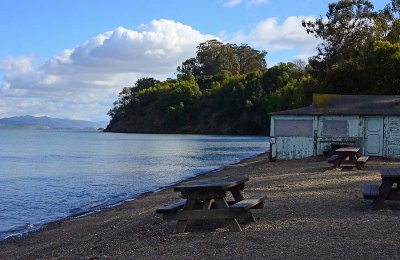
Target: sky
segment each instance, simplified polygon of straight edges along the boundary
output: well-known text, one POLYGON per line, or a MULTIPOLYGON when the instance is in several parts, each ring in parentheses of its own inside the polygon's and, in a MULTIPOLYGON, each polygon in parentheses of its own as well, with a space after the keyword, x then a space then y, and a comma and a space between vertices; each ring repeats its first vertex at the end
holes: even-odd
MULTIPOLYGON (((253 48, 268 51, 266 58, 268 67, 284 62, 307 58, 316 54, 316 48, 320 41, 312 35, 308 35, 301 25, 301 20, 311 20, 325 15, 332 0, 131 0, 1 0, 0 8, 0 118, 7 117, 29 115, 97 121, 106 121, 110 119, 107 114, 123 87, 133 86, 138 79, 145 77, 152 77, 158 80, 175 77, 176 69, 185 60, 196 56, 196 47, 201 43, 211 39, 217 39, 225 43, 247 44, 253 48)), ((376 10, 383 8, 390 0, 372 0, 376 10)))

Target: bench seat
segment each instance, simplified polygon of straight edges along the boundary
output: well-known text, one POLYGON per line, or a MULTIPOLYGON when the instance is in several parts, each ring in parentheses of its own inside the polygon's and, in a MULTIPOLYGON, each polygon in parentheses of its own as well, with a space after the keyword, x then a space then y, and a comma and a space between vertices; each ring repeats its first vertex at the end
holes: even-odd
MULTIPOLYGON (((380 189, 379 185, 373 184, 365 184, 363 190, 363 195, 364 199, 371 199, 373 200, 378 199, 380 193, 380 189)), ((400 200, 400 196, 399 189, 396 188, 392 188, 386 199, 387 200, 400 200)))
POLYGON ((186 202, 185 200, 182 200, 172 204, 166 205, 163 207, 156 209, 156 213, 163 214, 174 213, 183 208, 186 202))
POLYGON ((378 198, 379 196, 379 185, 373 184, 365 184, 363 190, 363 195, 364 199, 370 199, 374 200, 378 198))
POLYGON ((338 161, 339 155, 334 155, 336 154, 333 155, 328 158, 327 159, 328 163, 334 163, 337 159, 338 161))
POLYGON ((362 156, 358 158, 357 157, 357 161, 362 165, 363 165, 368 161, 369 157, 370 156, 362 156))
POLYGON ((263 204, 266 197, 265 195, 253 195, 253 196, 247 199, 245 199, 234 204, 229 207, 231 210, 236 211, 248 211, 249 209, 262 208, 263 208, 263 204))

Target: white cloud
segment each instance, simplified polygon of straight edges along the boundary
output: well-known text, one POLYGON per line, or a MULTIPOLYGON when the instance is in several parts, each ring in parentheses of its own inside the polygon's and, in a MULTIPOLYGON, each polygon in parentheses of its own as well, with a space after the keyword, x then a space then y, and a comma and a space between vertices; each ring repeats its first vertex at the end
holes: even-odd
POLYGON ((268 18, 260 22, 249 32, 240 31, 230 36, 225 36, 228 41, 238 43, 246 43, 253 47, 266 50, 270 53, 275 53, 293 50, 298 52, 295 58, 303 58, 315 55, 317 46, 321 41, 312 35, 307 33, 305 29, 301 24, 303 20, 315 20, 315 17, 291 16, 286 19, 283 23, 279 24, 277 18, 268 18))
POLYGON ((9 57, 0 60, 0 70, 3 74, 3 81, 0 87, 0 117, 28 114, 46 114, 50 116, 61 117, 83 118, 96 120, 106 118, 106 114, 117 97, 119 91, 125 86, 133 85, 136 80, 143 77, 152 77, 162 80, 170 76, 181 62, 195 56, 197 44, 216 37, 209 35, 204 35, 189 26, 169 20, 154 20, 147 24, 143 24, 136 30, 119 27, 114 30, 100 34, 74 48, 64 50, 61 54, 53 56, 44 63, 38 66, 34 66, 34 57, 9 57))
MULTIPOLYGON (((250 8, 248 7, 258 6, 262 4, 267 4, 271 2, 268 0, 248 0, 246 6, 246 7, 250 8)), ((243 0, 227 0, 223 2, 223 6, 229 8, 231 8, 239 5, 243 3, 243 0)))
POLYGON ((241 4, 242 0, 227 0, 229 1, 225 1, 223 5, 224 7, 228 7, 228 8, 236 6, 240 4, 241 4))
POLYGON ((247 7, 258 6, 264 4, 268 4, 271 2, 268 0, 251 0, 247 5, 247 7))
MULTIPOLYGON (((182 61, 195 56, 197 44, 216 37, 203 34, 186 25, 168 20, 154 20, 149 23, 141 25, 136 30, 119 27, 112 31, 102 33, 73 48, 67 49, 61 53, 50 58, 42 64, 36 64, 37 60, 33 56, 11 57, 0 59, 0 117, 31 114, 94 120, 109 118, 105 115, 116 99, 122 87, 133 85, 137 79, 144 77, 153 77, 160 80, 171 77, 176 68, 182 61)), ((275 61, 270 57, 290 53, 290 60, 297 58, 305 59, 316 53, 316 46, 320 41, 312 35, 308 35, 301 25, 302 20, 313 20, 313 17, 296 17, 292 16, 280 23, 277 18, 268 18, 258 23, 250 30, 237 32, 231 35, 227 32, 222 33, 221 37, 225 42, 236 43, 246 43, 255 48, 268 51, 267 60, 270 65, 275 62, 287 61, 277 57, 275 61)), ((254 4, 258 1, 253 0, 254 4)))

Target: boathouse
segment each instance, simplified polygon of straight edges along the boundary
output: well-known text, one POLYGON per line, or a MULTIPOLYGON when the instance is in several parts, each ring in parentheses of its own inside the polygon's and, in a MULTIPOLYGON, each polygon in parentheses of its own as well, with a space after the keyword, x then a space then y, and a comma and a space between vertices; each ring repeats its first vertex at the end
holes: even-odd
POLYGON ((344 145, 361 147, 361 151, 364 155, 394 158, 400 158, 400 96, 353 95, 314 94, 311 106, 290 110, 271 113, 270 143, 270 160, 287 160, 296 159, 318 155, 322 155, 334 147, 344 145))

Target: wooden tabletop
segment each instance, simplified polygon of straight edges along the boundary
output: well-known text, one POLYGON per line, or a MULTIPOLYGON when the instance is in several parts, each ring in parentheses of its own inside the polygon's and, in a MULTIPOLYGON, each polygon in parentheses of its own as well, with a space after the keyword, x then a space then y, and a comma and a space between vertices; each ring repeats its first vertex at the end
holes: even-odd
POLYGON ((339 152, 355 152, 355 153, 359 152, 360 148, 358 147, 341 147, 343 148, 339 148, 334 151, 339 152))
POLYGON ((380 170, 381 174, 381 177, 386 178, 400 178, 400 168, 384 168, 380 170))
POLYGON ((202 179, 191 181, 181 184, 177 185, 174 189, 176 191, 213 191, 228 190, 228 189, 244 183, 248 181, 250 179, 247 177, 223 177, 221 178, 212 178, 202 179))

